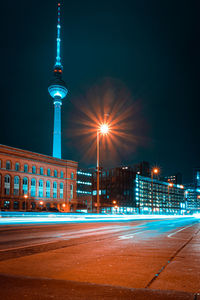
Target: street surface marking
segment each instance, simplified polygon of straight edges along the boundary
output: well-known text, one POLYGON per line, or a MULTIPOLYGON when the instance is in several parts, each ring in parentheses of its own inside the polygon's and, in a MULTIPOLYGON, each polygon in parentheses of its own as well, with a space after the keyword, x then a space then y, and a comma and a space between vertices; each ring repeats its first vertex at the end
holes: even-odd
MULTIPOLYGON (((96 233, 90 232, 84 234, 84 232, 86 232, 89 230, 83 230, 81 235, 81 230, 79 234, 73 234, 73 232, 61 237, 61 235, 56 238, 58 239, 54 239, 50 241, 34 244, 34 243, 27 245, 16 247, 4 249, 0 249, 0 252, 4 252, 9 251, 21 249, 33 247, 40 246, 57 242, 65 240, 75 239, 87 236, 97 235, 103 234, 107 234, 116 232, 124 230, 124 228, 115 228, 108 230, 107 230, 103 232, 103 229, 101 228, 98 229, 99 232, 94 232, 96 233)), ((94 230, 97 231, 97 229, 94 230)))
POLYGON ((181 231, 182 231, 190 227, 195 225, 196 223, 189 225, 172 233, 166 236, 169 237, 170 237, 181 231))
POLYGON ((119 240, 124 239, 129 239, 133 237, 135 235, 140 233, 144 233, 146 231, 142 230, 144 231, 138 231, 134 233, 126 235, 121 236, 117 239, 119 240))

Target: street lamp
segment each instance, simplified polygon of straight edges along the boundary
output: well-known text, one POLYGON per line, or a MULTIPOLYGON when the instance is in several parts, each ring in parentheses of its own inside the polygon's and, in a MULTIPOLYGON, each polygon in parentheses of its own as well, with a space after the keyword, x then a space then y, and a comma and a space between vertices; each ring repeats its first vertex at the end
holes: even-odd
POLYGON ((100 207, 99 194, 99 139, 100 139, 99 135, 102 134, 104 135, 108 134, 109 130, 109 125, 106 123, 102 123, 104 124, 101 124, 97 130, 97 213, 101 212, 100 211, 100 207))
POLYGON ((157 175, 158 175, 159 171, 159 169, 155 167, 156 168, 152 168, 151 173, 151 201, 152 215, 154 210, 153 199, 153 178, 154 174, 157 175))
POLYGON ((28 195, 26 194, 24 195, 25 201, 25 212, 26 210, 26 201, 28 197, 28 195))

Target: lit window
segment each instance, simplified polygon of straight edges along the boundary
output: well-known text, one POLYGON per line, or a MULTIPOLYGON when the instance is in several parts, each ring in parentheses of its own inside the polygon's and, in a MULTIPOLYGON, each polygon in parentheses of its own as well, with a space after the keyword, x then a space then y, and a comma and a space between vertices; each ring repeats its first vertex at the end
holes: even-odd
POLYGON ((6 161, 6 169, 9 170, 11 169, 11 165, 10 161, 6 161))
POLYGON ((28 165, 26 163, 24 166, 24 172, 27 173, 28 171, 28 165))
POLYGON ((16 163, 15 166, 15 171, 19 171, 19 163, 16 163))
POLYGON ((32 166, 32 173, 35 174, 36 174, 36 167, 34 166, 32 166))
POLYGON ((46 188, 50 188, 50 181, 47 181, 46 184, 46 188))
POLYGON ((8 175, 6 175, 4 179, 5 184, 6 183, 10 183, 10 176, 8 175))
POLYGON ((23 185, 28 185, 28 180, 25 176, 23 179, 23 185))
POLYGON ((70 199, 74 198, 73 197, 73 184, 70 184, 70 199))
POLYGON ((14 178, 14 184, 19 185, 19 178, 20 177, 16 176, 14 178))
POLYGON ((36 186, 36 181, 33 177, 31 180, 31 186, 36 186))

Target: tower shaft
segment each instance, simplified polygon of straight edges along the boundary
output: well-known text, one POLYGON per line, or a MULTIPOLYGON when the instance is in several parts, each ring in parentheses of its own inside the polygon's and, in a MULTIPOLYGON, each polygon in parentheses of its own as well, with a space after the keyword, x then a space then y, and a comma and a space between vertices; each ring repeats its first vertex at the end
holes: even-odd
POLYGON ((61 159, 61 108, 62 102, 58 101, 55 101, 54 104, 54 124, 53 141, 53 157, 55 157, 61 159))
POLYGON ((65 82, 62 79, 62 70, 63 68, 61 63, 60 46, 61 39, 60 38, 60 28, 61 30, 60 21, 60 3, 58 3, 58 13, 57 34, 57 49, 56 62, 54 66, 54 72, 53 70, 54 76, 52 77, 54 77, 48 88, 49 93, 52 98, 53 98, 54 108, 54 121, 53 142, 53 157, 55 157, 61 159, 61 109, 62 101, 66 96, 68 92, 65 82))

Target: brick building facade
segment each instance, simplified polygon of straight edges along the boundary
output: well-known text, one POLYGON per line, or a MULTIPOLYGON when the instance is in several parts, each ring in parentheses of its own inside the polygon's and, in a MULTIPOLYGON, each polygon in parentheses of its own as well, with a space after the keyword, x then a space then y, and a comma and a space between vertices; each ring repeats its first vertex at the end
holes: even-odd
POLYGON ((78 162, 54 158, 50 156, 39 154, 32 152, 7 146, 0 145, 0 208, 4 210, 40 210, 44 209, 51 210, 56 208, 61 211, 71 211, 77 202, 76 197, 76 184, 77 170, 78 162))

